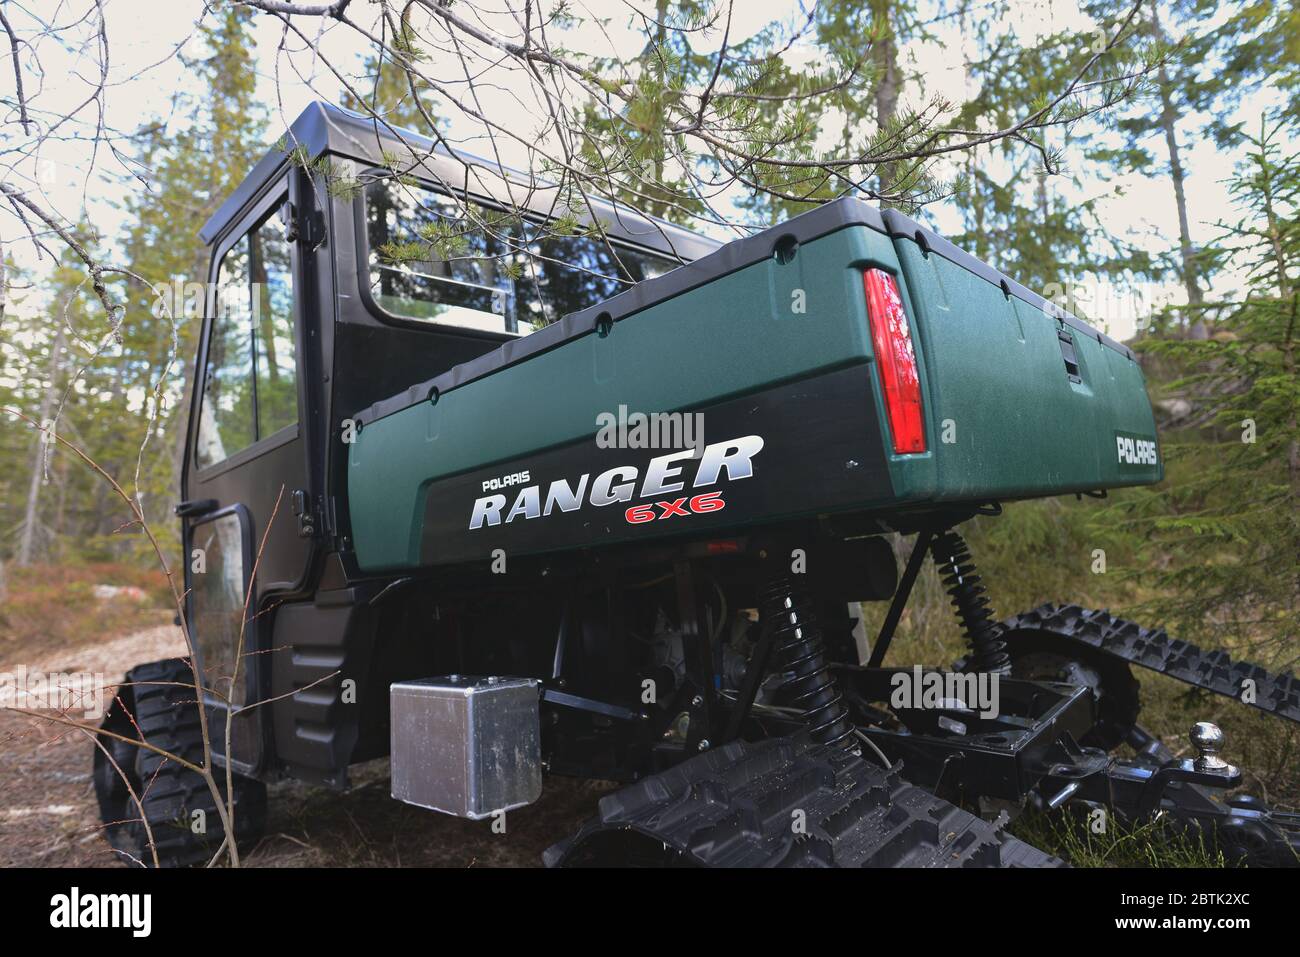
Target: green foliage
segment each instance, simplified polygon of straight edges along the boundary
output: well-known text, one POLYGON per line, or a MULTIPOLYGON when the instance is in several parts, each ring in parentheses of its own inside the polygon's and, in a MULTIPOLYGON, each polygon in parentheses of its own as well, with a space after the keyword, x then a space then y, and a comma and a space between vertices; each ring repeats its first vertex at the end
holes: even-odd
POLYGON ((1159 820, 1141 823, 1128 823, 1113 819, 1108 821, 1104 831, 1096 833, 1085 816, 1068 809, 1057 813, 1027 815, 1016 820, 1010 829, 1014 835, 1038 847, 1047 849, 1077 867, 1205 868, 1226 866, 1223 855, 1208 845, 1204 836, 1198 832, 1176 829, 1159 820))
MULTIPOLYGON (((188 384, 203 308, 203 295, 186 292, 187 285, 207 281, 207 253, 196 231, 239 183, 265 151, 266 117, 255 97, 254 44, 248 29, 253 13, 243 7, 224 6, 197 30, 202 55, 184 62, 197 76, 203 96, 180 103, 175 124, 148 123, 139 131, 139 168, 148 171, 148 187, 127 205, 130 223, 116 244, 114 261, 125 262, 131 274, 107 277, 128 309, 116 328, 90 294, 90 284, 80 263, 68 257, 49 278, 50 310, 22 328, 6 323, 6 374, 13 370, 17 383, 3 398, 37 418, 47 391, 54 397, 58 432, 79 446, 140 501, 156 533, 174 549, 177 527, 170 510, 176 498, 179 456, 189 404, 188 384)), ((58 447, 49 455, 48 482, 43 465, 32 457, 33 433, 17 428, 27 449, 11 461, 23 462, 22 474, 0 487, 5 513, 15 523, 23 520, 32 467, 41 469, 35 517, 42 531, 38 556, 54 560, 154 560, 124 506, 103 480, 58 447)), ((102 249, 108 241, 85 230, 86 243, 102 249)))
POLYGON ((1247 154, 1231 185, 1242 214, 1240 221, 1219 226, 1227 257, 1240 267, 1249 287, 1243 300, 1204 307, 1211 334, 1207 340, 1152 338, 1139 344, 1145 354, 1158 357, 1178 372, 1169 389, 1189 397, 1199 410, 1200 425, 1164 436, 1170 479, 1161 489, 1122 505, 1125 520, 1143 520, 1151 533, 1146 548, 1162 594, 1151 604, 1186 636, 1220 644, 1225 634, 1270 652, 1281 664, 1292 665, 1300 629, 1300 443, 1300 380, 1297 376, 1298 303, 1297 272, 1300 267, 1300 156, 1282 153, 1280 127, 1263 121, 1258 136, 1240 135, 1247 154))
MULTIPOLYGON (((1121 157, 1110 144, 1110 110, 1100 124, 1078 125, 1068 122, 1024 138, 1009 138, 962 156, 965 172, 961 205, 965 230, 951 238, 959 245, 1054 301, 1085 279, 1135 282, 1160 276, 1165 267, 1101 222, 1096 211, 1103 194, 1085 192, 1085 179, 1107 181, 1121 157)), ((1007 129, 1027 110, 1044 109, 1095 54, 1095 38, 1071 32, 1048 34, 1031 43, 1010 44, 998 17, 988 17, 971 26, 978 55, 966 67, 974 91, 961 110, 957 124, 972 129, 1007 129)), ((1104 56, 1114 69, 1137 72, 1149 52, 1140 47, 1127 52, 1119 48, 1104 56)), ((1085 107, 1085 98, 1073 96, 1062 105, 1062 117, 1077 117, 1085 107)), ((1099 27, 1111 32, 1119 27, 1109 10, 1093 10, 1099 27)), ((1071 295, 1066 307, 1087 318, 1089 304, 1071 295)), ((1011 12, 1008 5, 998 4, 994 9, 1005 16, 1011 12)))

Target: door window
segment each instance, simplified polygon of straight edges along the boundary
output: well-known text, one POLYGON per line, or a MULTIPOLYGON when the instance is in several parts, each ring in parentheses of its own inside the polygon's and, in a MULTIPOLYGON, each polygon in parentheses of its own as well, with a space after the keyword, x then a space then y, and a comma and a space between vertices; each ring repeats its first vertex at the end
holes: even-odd
POLYGON ((218 285, 207 356, 195 454, 199 468, 214 465, 263 438, 297 421, 296 351, 294 334, 291 247, 273 210, 226 252, 218 269, 218 285))
MULTIPOLYGON (((239 513, 231 512, 194 525, 191 546, 202 555, 201 573, 194 567, 190 577, 191 599, 191 623, 202 664, 202 684, 222 701, 238 707, 245 703, 245 691, 249 660, 236 661, 245 606, 247 574, 244 558, 244 532, 239 513)), ((251 621, 244 632, 245 651, 250 648, 255 638, 251 621)))

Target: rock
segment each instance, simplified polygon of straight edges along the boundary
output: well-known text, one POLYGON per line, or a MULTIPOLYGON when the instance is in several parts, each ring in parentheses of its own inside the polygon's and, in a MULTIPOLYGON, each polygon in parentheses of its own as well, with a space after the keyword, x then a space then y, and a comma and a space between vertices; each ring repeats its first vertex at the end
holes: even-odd
POLYGON ((1156 407, 1168 421, 1178 421, 1189 417, 1193 410, 1192 403, 1186 399, 1180 398, 1173 398, 1159 401, 1155 403, 1156 407))
POLYGON ((148 597, 145 591, 137 586, 118 586, 102 585, 93 585, 92 591, 93 597, 100 601, 123 600, 139 603, 146 602, 148 597))

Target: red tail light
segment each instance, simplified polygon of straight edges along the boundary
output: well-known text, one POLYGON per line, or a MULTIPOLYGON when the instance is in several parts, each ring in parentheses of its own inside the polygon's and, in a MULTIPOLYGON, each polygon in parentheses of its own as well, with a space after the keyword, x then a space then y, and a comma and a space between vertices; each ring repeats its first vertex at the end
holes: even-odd
POLYGON ((924 431, 919 375, 908 322, 897 283, 893 275, 872 267, 864 272, 864 284, 876 361, 879 367, 894 452, 899 454, 925 452, 927 448, 924 431))

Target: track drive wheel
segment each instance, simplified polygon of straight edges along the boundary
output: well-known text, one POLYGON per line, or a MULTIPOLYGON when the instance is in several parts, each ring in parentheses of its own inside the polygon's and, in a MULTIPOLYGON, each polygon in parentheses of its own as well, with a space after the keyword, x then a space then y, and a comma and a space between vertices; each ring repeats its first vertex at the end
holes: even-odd
POLYGON ((1012 677, 1027 680, 1053 681, 1092 688, 1097 704, 1098 722, 1080 743, 1110 751, 1126 742, 1140 712, 1139 684, 1126 662, 1107 656, 1073 640, 1070 635, 1045 629, 1015 629, 1007 632, 1004 637, 1012 665, 1012 677))

